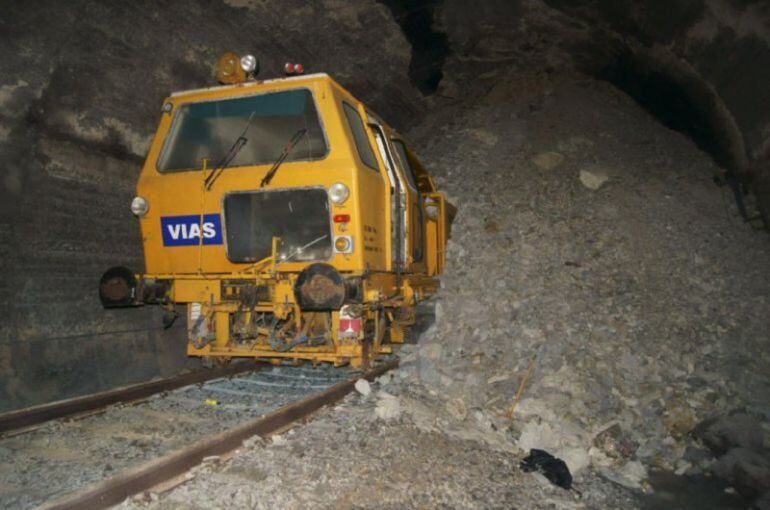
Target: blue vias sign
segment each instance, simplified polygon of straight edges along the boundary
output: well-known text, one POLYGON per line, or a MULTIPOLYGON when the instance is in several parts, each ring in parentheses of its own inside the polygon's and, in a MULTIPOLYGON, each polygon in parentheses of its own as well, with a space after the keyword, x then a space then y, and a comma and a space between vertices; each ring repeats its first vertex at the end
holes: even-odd
POLYGON ((203 216, 202 224, 200 215, 171 216, 161 217, 162 238, 164 246, 195 246, 199 245, 202 234, 204 245, 219 245, 223 242, 221 222, 219 214, 207 214, 203 216))

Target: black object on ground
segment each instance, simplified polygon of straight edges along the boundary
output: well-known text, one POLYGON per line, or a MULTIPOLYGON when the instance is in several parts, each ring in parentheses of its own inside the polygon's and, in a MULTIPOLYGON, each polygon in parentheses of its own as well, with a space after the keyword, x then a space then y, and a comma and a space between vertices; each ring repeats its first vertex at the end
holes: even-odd
POLYGON ((520 468, 525 472, 531 472, 536 471, 542 474, 552 483, 566 490, 572 489, 572 476, 565 462, 561 459, 555 457, 546 451, 538 449, 531 449, 529 455, 521 461, 520 468))

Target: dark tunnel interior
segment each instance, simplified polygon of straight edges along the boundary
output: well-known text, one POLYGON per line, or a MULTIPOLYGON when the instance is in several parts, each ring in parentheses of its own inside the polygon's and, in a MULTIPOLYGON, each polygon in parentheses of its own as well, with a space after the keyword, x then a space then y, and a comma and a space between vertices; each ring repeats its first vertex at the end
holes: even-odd
POLYGON ((440 0, 380 0, 392 13, 394 18, 401 28, 412 49, 412 54, 409 66, 409 75, 412 82, 424 95, 435 93, 443 77, 443 65, 449 50, 448 40, 446 34, 436 30, 434 24, 434 16, 435 8, 440 4, 440 0))
POLYGON ((598 72, 597 77, 607 81, 628 94, 642 107, 667 127, 680 132, 692 139, 699 148, 711 155, 720 166, 727 168, 735 165, 731 155, 723 149, 719 134, 713 126, 713 115, 705 109, 711 105, 697 104, 691 92, 681 82, 659 70, 647 68, 629 52, 623 52, 608 65, 598 72))

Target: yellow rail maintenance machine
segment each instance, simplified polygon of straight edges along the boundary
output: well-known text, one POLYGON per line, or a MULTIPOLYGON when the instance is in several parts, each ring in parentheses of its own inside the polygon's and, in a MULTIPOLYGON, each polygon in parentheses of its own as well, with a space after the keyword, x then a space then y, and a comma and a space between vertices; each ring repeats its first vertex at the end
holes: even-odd
POLYGON ((301 64, 286 64, 284 78, 261 81, 255 78, 257 62, 253 56, 228 53, 221 58, 216 73, 223 86, 175 93, 163 102, 160 122, 140 176, 131 208, 140 225, 146 272, 138 275, 123 267, 110 268, 100 280, 100 298, 105 308, 159 304, 175 315, 176 304, 187 304, 188 354, 222 362, 239 356, 269 359, 275 362, 305 360, 362 366, 404 341, 406 328, 414 323, 416 303, 435 291, 445 262, 445 247, 455 209, 436 188, 433 179, 395 131, 326 74, 303 75, 301 64))

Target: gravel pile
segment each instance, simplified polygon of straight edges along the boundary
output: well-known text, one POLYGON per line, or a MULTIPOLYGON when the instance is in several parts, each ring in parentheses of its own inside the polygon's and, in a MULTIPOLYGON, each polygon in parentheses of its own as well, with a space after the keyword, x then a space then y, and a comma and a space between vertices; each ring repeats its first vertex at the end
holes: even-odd
POLYGON ((140 495, 125 502, 119 508, 189 509, 249 508, 254 509, 377 509, 432 508, 593 508, 636 507, 639 499, 629 491, 597 477, 587 479, 580 484, 582 495, 553 486, 541 477, 524 474, 519 470, 517 456, 472 434, 462 427, 445 411, 435 407, 435 399, 398 382, 386 384, 374 383, 369 394, 352 393, 336 408, 327 410, 308 424, 265 441, 256 438, 249 441, 230 459, 213 459, 189 472, 187 482, 166 493, 140 495), (384 415, 377 411, 393 401, 399 402, 400 413, 384 415))
POLYGON ((650 467, 691 474, 710 469, 714 457, 689 435, 699 422, 740 409, 752 416, 759 435, 767 435, 770 412, 770 355, 767 350, 770 309, 769 244, 766 235, 741 222, 731 195, 712 184, 719 168, 687 138, 660 125, 626 96, 606 84, 572 74, 540 77, 494 73, 486 78, 491 85, 464 102, 444 105, 440 130, 416 131, 418 153, 438 174, 438 182, 459 209, 447 255, 448 267, 435 303, 435 324, 419 339, 419 356, 413 376, 463 416, 475 409, 498 421, 515 407, 510 424, 513 438, 521 449, 544 448, 565 459, 575 473, 589 466, 627 487, 643 488, 650 467), (526 382, 519 403, 514 403, 523 378, 526 382))

